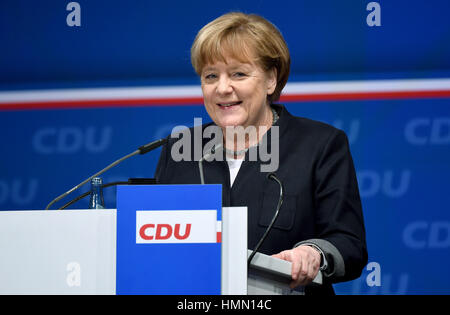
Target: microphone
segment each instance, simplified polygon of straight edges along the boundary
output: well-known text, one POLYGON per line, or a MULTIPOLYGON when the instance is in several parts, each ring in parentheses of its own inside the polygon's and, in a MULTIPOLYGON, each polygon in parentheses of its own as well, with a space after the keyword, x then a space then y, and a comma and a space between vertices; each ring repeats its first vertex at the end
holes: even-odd
POLYGON ((218 149, 222 148, 223 144, 222 143, 218 143, 220 144, 215 145, 198 161, 199 170, 200 174, 201 184, 204 185, 205 183, 204 179, 203 166, 203 161, 208 158, 213 154, 215 154, 215 151, 218 149))
POLYGON ((167 142, 167 138, 163 138, 158 140, 157 140, 144 145, 138 148, 139 154, 143 155, 161 146, 167 142))
POLYGON ((272 227, 278 217, 280 208, 281 208, 283 202, 284 194, 284 188, 282 182, 278 179, 274 173, 268 173, 267 178, 275 181, 279 184, 280 188, 279 199, 276 210, 271 222, 266 230, 264 234, 252 252, 248 259, 248 268, 250 265, 251 261, 259 249, 266 238, 272 227))
POLYGON ((69 194, 78 189, 82 186, 88 182, 93 178, 98 176, 125 160, 129 158, 138 154, 144 154, 149 152, 153 150, 166 143, 168 139, 164 138, 149 143, 140 147, 135 151, 117 160, 109 165, 105 168, 93 175, 71 189, 52 200, 47 206, 45 210, 49 209, 51 205, 60 200, 69 194))

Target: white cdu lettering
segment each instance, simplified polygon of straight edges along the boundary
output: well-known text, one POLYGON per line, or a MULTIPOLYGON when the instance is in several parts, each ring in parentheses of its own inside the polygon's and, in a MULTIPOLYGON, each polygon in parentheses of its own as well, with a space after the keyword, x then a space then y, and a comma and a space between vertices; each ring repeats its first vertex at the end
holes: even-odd
POLYGON ((30 179, 26 180, 15 178, 9 181, 0 180, 0 205, 9 201, 16 205, 21 206, 27 205, 32 203, 35 199, 37 195, 39 185, 39 181, 36 179, 30 179))
POLYGON ((432 119, 428 118, 417 118, 413 119, 406 124, 404 132, 405 138, 407 142, 413 145, 417 145, 417 146, 430 144, 431 145, 450 145, 450 118, 443 117, 441 118, 432 119))
POLYGON ((415 221, 408 224, 403 231, 402 235, 404 244, 408 247, 412 249, 423 249, 427 248, 442 249, 450 247, 450 222, 446 221, 438 221, 430 223, 423 221, 415 221))
POLYGON ((397 171, 394 176, 394 170, 387 170, 381 173, 373 170, 364 170, 357 173, 360 192, 361 197, 365 198, 374 196, 381 192, 387 197, 396 198, 404 196, 407 192, 409 188, 411 180, 411 170, 402 170, 399 175, 397 171))
POLYGON ((112 137, 112 127, 108 126, 100 129, 97 127, 88 127, 85 129, 78 127, 69 127, 54 128, 50 127, 37 130, 33 136, 32 141, 33 147, 38 154, 74 154, 84 149, 90 153, 99 153, 105 151, 110 146, 112 137))

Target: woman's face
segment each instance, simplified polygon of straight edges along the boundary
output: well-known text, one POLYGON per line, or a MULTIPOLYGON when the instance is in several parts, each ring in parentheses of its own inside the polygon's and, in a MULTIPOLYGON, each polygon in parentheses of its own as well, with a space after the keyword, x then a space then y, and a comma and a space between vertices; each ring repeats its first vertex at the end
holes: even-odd
POLYGON ((207 64, 203 69, 201 75, 201 83, 205 106, 208 113, 212 120, 219 126, 223 128, 230 126, 241 126, 245 128, 249 126, 265 126, 270 127, 272 122, 271 111, 266 97, 274 92, 276 85, 276 71, 274 70, 267 73, 259 66, 254 63, 244 63, 232 58, 225 58, 225 62, 218 61, 212 64, 207 64))

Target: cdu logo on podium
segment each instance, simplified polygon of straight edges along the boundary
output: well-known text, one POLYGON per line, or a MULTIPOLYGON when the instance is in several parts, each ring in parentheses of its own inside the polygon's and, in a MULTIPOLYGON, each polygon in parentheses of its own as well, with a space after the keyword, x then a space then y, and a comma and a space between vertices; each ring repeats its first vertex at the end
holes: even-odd
POLYGON ((216 229, 217 223, 217 210, 178 210, 174 211, 136 211, 136 244, 167 243, 216 243, 218 240, 216 229))
POLYGON ((221 241, 222 189, 221 185, 129 185, 117 187, 117 243, 116 294, 211 294, 216 295, 221 293, 221 241))

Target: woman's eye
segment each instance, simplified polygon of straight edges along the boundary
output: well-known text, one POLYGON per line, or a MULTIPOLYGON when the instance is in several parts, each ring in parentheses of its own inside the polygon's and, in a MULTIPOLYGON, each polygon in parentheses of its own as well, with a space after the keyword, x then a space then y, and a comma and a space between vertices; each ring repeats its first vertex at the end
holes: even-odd
POLYGON ((207 80, 212 80, 216 78, 217 76, 214 74, 208 74, 203 77, 207 80))
POLYGON ((247 75, 245 73, 241 72, 235 72, 233 75, 233 76, 238 77, 244 77, 247 75))

